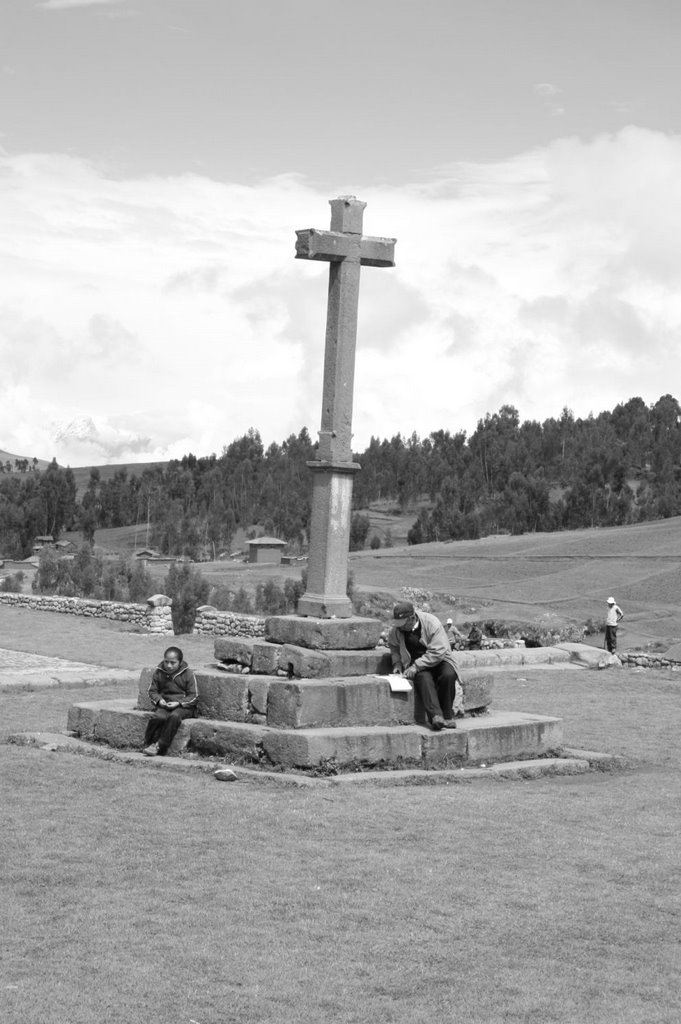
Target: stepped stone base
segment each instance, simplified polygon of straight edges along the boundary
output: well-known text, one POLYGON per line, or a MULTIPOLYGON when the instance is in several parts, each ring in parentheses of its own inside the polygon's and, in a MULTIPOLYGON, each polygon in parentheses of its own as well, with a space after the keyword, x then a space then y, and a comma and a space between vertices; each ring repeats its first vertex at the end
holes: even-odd
MULTIPOLYGON (((457 719, 457 729, 435 732, 424 726, 424 711, 413 689, 407 693, 392 693, 386 676, 392 666, 388 649, 377 646, 383 625, 377 620, 360 618, 318 619, 292 615, 267 618, 264 639, 216 638, 214 655, 226 668, 196 669, 199 717, 182 722, 168 754, 176 755, 186 751, 205 756, 219 756, 242 765, 323 771, 328 766, 342 770, 373 767, 442 769, 546 757, 561 750, 562 723, 551 717, 490 711, 494 672, 506 652, 489 652, 490 658, 461 656, 464 711, 471 717, 457 719)), ((141 673, 137 704, 124 700, 76 704, 69 710, 68 729, 73 735, 119 748, 141 748, 152 705, 147 697, 153 669, 141 673)))
MULTIPOLYGON (((484 716, 459 720, 456 731, 444 730, 437 733, 416 725, 275 728, 261 725, 202 718, 184 720, 168 753, 173 754, 191 751, 207 756, 218 755, 238 763, 288 768, 315 769, 331 763, 339 767, 376 766, 442 768, 549 756, 558 752, 562 745, 562 722, 556 718, 507 712, 492 712, 484 716)), ((149 712, 137 710, 129 699, 78 704, 69 710, 68 730, 81 738, 102 742, 118 748, 141 748, 149 712)))
MULTIPOLYGON (((387 678, 370 675, 301 679, 197 669, 195 673, 199 695, 198 714, 202 718, 261 724, 279 728, 296 728, 391 725, 409 725, 423 720, 423 712, 413 690, 408 693, 391 693, 387 678)), ((466 712, 480 712, 489 707, 492 701, 493 683, 492 672, 468 672, 463 682, 463 705, 466 712)), ((141 672, 137 707, 141 710, 152 710, 147 691, 154 670, 146 669, 141 672)))

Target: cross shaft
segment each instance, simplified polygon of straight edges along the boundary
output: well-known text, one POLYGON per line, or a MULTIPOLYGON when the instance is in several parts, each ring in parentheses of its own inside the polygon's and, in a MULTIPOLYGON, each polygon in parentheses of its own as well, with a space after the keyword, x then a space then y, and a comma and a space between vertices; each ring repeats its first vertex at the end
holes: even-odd
POLYGON ((352 413, 360 270, 362 266, 393 267, 395 239, 362 235, 363 212, 366 204, 349 195, 330 201, 332 213, 330 231, 311 229, 297 231, 296 258, 330 262, 321 423, 317 458, 309 465, 314 475, 307 590, 298 604, 299 614, 323 617, 350 617, 353 608, 346 594, 353 474, 361 467, 352 461, 352 413))

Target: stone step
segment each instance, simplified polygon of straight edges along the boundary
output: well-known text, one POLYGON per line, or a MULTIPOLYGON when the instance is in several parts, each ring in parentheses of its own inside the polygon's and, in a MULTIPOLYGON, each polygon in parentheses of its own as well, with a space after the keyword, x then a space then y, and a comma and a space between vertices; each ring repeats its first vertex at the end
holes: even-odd
POLYGON ((383 627, 379 620, 354 616, 346 618, 326 619, 293 615, 269 616, 265 622, 265 639, 280 644, 288 643, 297 646, 319 650, 371 650, 377 646, 383 627))
POLYGON ((557 647, 527 648, 507 648, 487 649, 479 651, 455 651, 455 658, 462 675, 474 668, 506 666, 528 666, 567 663, 570 661, 570 653, 557 647))
MULTIPOLYGON (((483 764, 549 756, 558 752, 562 745, 562 722, 557 718, 508 712, 492 712, 482 716, 458 720, 457 730, 436 732, 417 725, 371 726, 345 726, 338 728, 275 729, 268 726, 197 718, 183 721, 169 753, 173 754, 188 749, 207 756, 217 755, 237 763, 274 765, 283 768, 317 769, 329 765, 341 768, 383 765, 396 767, 413 766, 436 768, 483 764)), ((114 747, 141 748, 149 713, 135 709, 130 699, 73 705, 69 712, 68 727, 70 732, 82 738, 106 743, 114 747)))
POLYGON ((292 644, 279 644, 257 639, 243 639, 228 637, 222 637, 215 640, 214 649, 216 660, 228 663, 235 663, 251 669, 253 673, 276 675, 278 671, 297 678, 320 678, 336 676, 355 676, 376 673, 385 675, 391 671, 392 664, 389 650, 385 647, 376 647, 370 650, 317 650, 292 644))
MULTIPOLYGON (((377 678, 373 675, 315 679, 289 679, 281 677, 197 669, 195 673, 199 694, 198 713, 203 718, 268 725, 283 728, 337 727, 341 725, 362 726, 409 724, 423 720, 423 712, 413 690, 408 693, 391 693, 387 678, 377 678)), ((463 705, 466 712, 482 710, 489 707, 492 701, 493 679, 491 672, 469 671, 463 679, 463 705)), ((154 670, 143 669, 139 684, 138 709, 149 710, 153 707, 147 695, 154 670)))

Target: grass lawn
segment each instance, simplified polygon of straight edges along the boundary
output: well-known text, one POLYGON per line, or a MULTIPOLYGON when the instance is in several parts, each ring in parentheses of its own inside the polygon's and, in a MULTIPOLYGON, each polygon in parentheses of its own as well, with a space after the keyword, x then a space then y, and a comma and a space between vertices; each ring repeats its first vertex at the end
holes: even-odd
MULTIPOLYGON (((496 707, 562 715, 569 745, 626 754, 634 766, 625 772, 519 782, 394 788, 277 789, 245 782, 222 784, 200 773, 178 774, 0 743, 3 807, 1 892, 3 1022, 9 1024, 334 1024, 465 1022, 469 1024, 677 1024, 681 1018, 679 971, 681 776, 681 673, 621 671, 504 676, 496 685, 496 707)), ((79 692, 54 690, 5 696, 1 732, 64 730, 68 706, 79 699, 79 692)), ((101 624, 88 622, 79 652, 61 650, 55 634, 48 653, 82 659, 84 649, 102 650, 101 624)), ((119 635, 115 651, 125 667, 134 667, 139 638, 119 635)))

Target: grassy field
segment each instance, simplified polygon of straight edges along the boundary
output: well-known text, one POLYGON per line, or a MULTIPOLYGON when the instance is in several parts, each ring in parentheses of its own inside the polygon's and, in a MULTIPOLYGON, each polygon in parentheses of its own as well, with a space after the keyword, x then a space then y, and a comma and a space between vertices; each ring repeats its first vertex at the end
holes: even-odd
MULTIPOLYGON (((457 624, 474 619, 494 619, 535 622, 548 626, 604 620, 607 597, 612 593, 627 615, 621 627, 621 646, 630 648, 654 644, 662 649, 681 639, 681 517, 630 526, 539 534, 491 536, 480 540, 391 547, 352 553, 348 563, 360 592, 381 592, 397 599, 402 587, 414 587, 445 596, 434 599, 432 608, 442 616, 451 615, 457 624)), ((226 585, 236 590, 243 586, 252 595, 257 584, 271 578, 282 586, 286 577, 300 578, 301 563, 283 567, 251 565, 236 560, 197 563, 201 573, 215 586, 226 585)), ((98 530, 95 541, 106 549, 127 554, 144 544, 143 529, 98 530)), ((380 513, 393 524, 396 538, 406 527, 407 519, 384 512, 380 513)), ((156 585, 161 585, 169 567, 147 563, 156 585)))
MULTIPOLYGON (((681 1017, 677 931, 680 887, 681 672, 554 672, 509 674, 497 681, 495 706, 561 716, 569 745, 623 754, 631 766, 622 772, 524 782, 394 788, 277 789, 244 781, 220 785, 210 775, 147 769, 0 743, 3 790, 2 870, 0 877, 3 1021, 9 1024, 277 1024, 464 1021, 478 1024, 677 1024, 681 1017)), ((43 653, 129 667, 156 662, 163 640, 116 632, 111 623, 0 608, 0 646, 43 653)), ((4 696, 0 739, 22 730, 63 731, 69 705, 80 698, 77 691, 50 690, 4 696)), ((192 661, 211 653, 211 638, 182 638, 192 661)))

